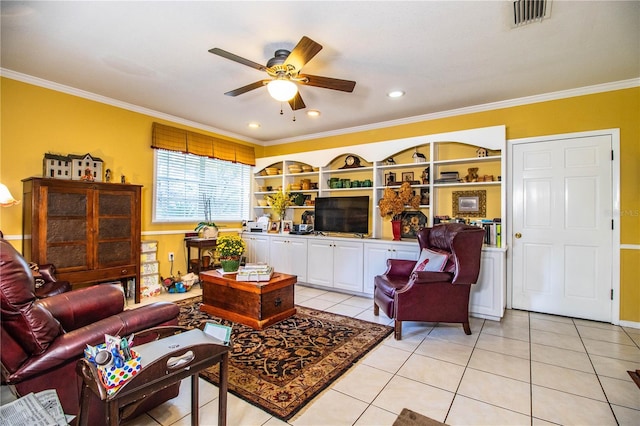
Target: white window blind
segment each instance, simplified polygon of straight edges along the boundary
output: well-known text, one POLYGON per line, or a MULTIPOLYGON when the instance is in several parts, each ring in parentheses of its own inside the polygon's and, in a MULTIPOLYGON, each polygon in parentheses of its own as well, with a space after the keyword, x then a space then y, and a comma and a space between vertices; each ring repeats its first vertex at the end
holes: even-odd
POLYGON ((154 205, 153 222, 199 222, 205 219, 203 200, 206 198, 211 200, 211 219, 215 222, 222 221, 239 221, 249 217, 250 184, 252 166, 178 152, 156 149, 154 153, 155 159, 154 205))

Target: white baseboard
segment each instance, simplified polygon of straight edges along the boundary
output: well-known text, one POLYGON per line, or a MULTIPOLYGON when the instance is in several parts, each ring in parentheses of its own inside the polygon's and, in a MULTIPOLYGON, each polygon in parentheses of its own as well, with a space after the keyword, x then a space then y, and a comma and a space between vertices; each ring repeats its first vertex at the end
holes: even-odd
POLYGON ((623 327, 627 327, 631 328, 640 329, 640 322, 626 321, 621 320, 618 325, 623 327))

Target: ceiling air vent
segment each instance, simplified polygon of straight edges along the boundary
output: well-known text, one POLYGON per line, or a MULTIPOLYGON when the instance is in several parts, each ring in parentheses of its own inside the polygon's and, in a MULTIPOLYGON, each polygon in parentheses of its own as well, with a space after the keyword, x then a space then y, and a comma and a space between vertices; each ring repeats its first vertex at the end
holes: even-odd
POLYGON ((539 22, 548 17, 549 19, 551 7, 551 0, 517 0, 513 2, 513 26, 517 27, 529 24, 535 22, 539 22))

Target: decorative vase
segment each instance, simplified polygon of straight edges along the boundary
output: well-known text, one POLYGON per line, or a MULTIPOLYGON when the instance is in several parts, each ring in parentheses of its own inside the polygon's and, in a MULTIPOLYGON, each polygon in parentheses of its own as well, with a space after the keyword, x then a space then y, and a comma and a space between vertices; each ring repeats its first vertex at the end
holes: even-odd
POLYGON ((397 241, 401 240, 401 233, 402 221, 400 220, 393 220, 391 221, 393 236, 393 241, 397 241))
POLYGON ((226 272, 233 272, 238 271, 240 263, 240 256, 232 256, 228 257, 220 258, 220 262, 222 266, 223 271, 226 272))
POLYGON ((207 255, 206 255, 202 257, 203 269, 208 269, 210 265, 211 257, 207 255))
POLYGON ((202 232, 203 238, 208 239, 210 239, 217 238, 218 234, 218 228, 216 227, 210 227, 206 226, 202 228, 202 232))

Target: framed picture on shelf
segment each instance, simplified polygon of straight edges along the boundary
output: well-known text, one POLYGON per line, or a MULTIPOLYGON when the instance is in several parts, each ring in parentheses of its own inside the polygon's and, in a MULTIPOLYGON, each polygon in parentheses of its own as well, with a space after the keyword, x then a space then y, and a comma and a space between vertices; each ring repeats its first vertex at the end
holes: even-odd
POLYGON ((414 181, 414 172, 412 171, 408 172, 402 172, 402 182, 406 182, 405 181, 412 183, 410 182, 414 181))
POLYGON ((429 205, 430 203, 430 195, 429 188, 421 188, 420 191, 420 204, 423 205, 429 205))
POLYGON ((280 228, 280 222, 278 221, 273 221, 269 223, 269 233, 278 233, 280 228))
POLYGON ((454 191, 452 194, 452 199, 453 217, 486 217, 486 190, 479 190, 477 191, 454 191))
POLYGON ((283 220, 282 223, 282 232, 287 234, 290 233, 293 228, 293 221, 291 220, 283 220))
POLYGON ((387 186, 398 185, 398 183, 396 180, 396 173, 392 172, 388 172, 390 173, 385 173, 385 185, 387 186))

